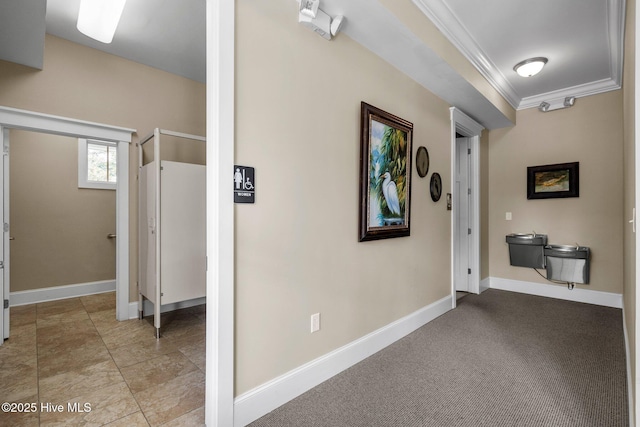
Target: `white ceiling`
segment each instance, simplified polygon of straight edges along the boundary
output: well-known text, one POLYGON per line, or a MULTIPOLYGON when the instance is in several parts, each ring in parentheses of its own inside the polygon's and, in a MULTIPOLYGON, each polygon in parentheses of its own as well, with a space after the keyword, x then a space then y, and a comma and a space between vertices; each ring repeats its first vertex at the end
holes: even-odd
POLYGON ((96 41, 77 31, 76 24, 80 0, 47 0, 46 29, 47 33, 166 71, 205 83, 206 71, 206 60, 205 41, 206 37, 205 0, 130 0, 126 3, 112 43, 104 44, 96 41))
POLYGON ((443 2, 482 49, 484 53, 502 73, 515 93, 522 98, 611 77, 607 9, 607 2, 602 0, 552 0, 522 1, 484 0, 478 3, 465 0, 444 0, 443 2), (549 61, 543 72, 534 78, 522 78, 511 69, 515 64, 525 59, 539 56, 547 57, 549 61))
POLYGON ((23 0, 19 2, 9 1, 0 1, 0 59, 25 65, 42 70, 45 30, 46 0, 23 0))
POLYGON ((526 0, 484 0, 480 2, 467 0, 412 0, 483 74, 515 109, 537 106, 544 100, 548 101, 569 96, 584 96, 620 88, 622 75, 625 0, 537 0, 533 2, 526 0), (539 56, 545 57, 550 60, 541 73, 531 78, 519 77, 512 67, 522 60, 539 56))
MULTIPOLYGON (((624 0, 482 0, 411 0, 474 65, 515 109, 537 106, 540 102, 572 96, 580 97, 619 88, 621 84, 624 19, 624 0), (512 68, 518 61, 535 56, 549 57, 548 64, 539 75, 525 79, 515 73, 512 68)), ((16 26, 36 35, 42 29, 42 7, 34 7, 46 3, 46 32, 88 46, 204 83, 206 74, 205 43, 205 0, 128 0, 112 44, 106 45, 93 40, 76 31, 76 22, 79 0, 23 0, 14 2, 0 2, 0 59, 13 60, 11 54, 24 55, 23 36, 7 35, 7 25, 26 15, 31 25, 16 26)), ((321 9, 333 16, 340 14, 347 16, 342 32, 372 51, 451 104, 460 108, 488 128, 504 127, 513 124, 497 108, 426 45, 377 0, 321 0, 321 9)), ((291 0, 292 19, 296 19, 296 3, 291 0)))

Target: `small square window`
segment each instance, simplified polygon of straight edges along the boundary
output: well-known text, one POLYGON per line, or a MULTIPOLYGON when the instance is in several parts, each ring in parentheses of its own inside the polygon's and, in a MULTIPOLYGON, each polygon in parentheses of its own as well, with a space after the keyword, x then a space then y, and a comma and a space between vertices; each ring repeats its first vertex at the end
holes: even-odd
POLYGON ((116 143, 102 141, 82 139, 78 139, 78 188, 108 189, 116 190, 117 164, 117 147, 116 143))

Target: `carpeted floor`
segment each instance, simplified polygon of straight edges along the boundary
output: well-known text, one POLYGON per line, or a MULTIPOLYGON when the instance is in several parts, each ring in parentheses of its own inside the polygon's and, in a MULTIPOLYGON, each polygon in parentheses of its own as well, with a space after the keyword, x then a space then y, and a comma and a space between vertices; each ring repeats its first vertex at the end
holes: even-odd
POLYGON ((402 427, 435 426, 592 426, 603 427, 628 426, 628 404, 622 310, 489 289, 481 295, 469 295, 460 300, 457 308, 436 319, 408 336, 254 422, 251 426, 294 426, 299 427, 385 426, 402 427))

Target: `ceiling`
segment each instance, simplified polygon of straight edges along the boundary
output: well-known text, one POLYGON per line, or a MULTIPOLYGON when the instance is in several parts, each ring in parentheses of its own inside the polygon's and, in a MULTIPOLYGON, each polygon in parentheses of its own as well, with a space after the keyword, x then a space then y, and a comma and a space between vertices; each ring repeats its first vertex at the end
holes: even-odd
MULTIPOLYGON (((621 88, 622 73, 625 0, 482 0, 411 0, 460 51, 504 98, 515 109, 538 107, 541 102, 562 103, 565 97, 572 96, 577 98, 621 88), (514 65, 525 59, 539 56, 547 57, 550 61, 538 75, 528 78, 520 77, 513 69, 514 65)), ((431 91, 468 114, 489 129, 511 126, 512 122, 492 103, 438 55, 381 3, 393 4, 392 0, 322 0, 321 8, 330 15, 344 14, 347 18, 343 32, 380 56, 431 91)))
POLYGON ((481 2, 465 0, 412 0, 419 7, 499 91, 514 108, 526 108, 539 105, 542 100, 570 96, 578 97, 620 88, 622 72, 625 0, 538 0, 533 2, 526 0, 485 0, 481 2), (546 57, 549 61, 541 73, 531 78, 520 77, 513 69, 514 65, 525 59, 539 56, 546 57))
MULTIPOLYGON (((621 88, 624 19, 624 0, 482 0, 411 0, 479 71, 514 109, 522 109, 570 96, 579 97, 621 88), (547 57, 550 61, 539 75, 523 79, 513 71, 513 66, 521 60, 537 56, 547 57)), ((76 19, 80 0, 22 0, 0 4, 0 58, 41 69, 44 31, 53 35, 198 81, 205 82, 206 70, 205 31, 205 0, 128 0, 113 42, 107 45, 90 39, 76 30, 76 19)), ((481 93, 439 56, 383 5, 384 0, 322 0, 320 8, 332 16, 343 14, 346 18, 342 32, 372 51, 451 104, 458 107, 490 129, 512 125, 511 121, 481 93)), ((292 19, 296 19, 296 3, 291 0, 292 19)))
POLYGON ((115 36, 111 44, 103 44, 84 35, 77 30, 76 25, 80 0, 47 0, 46 29, 47 33, 166 71, 205 83, 206 69, 206 56, 205 45, 206 37, 205 0, 130 0, 126 2, 115 36))

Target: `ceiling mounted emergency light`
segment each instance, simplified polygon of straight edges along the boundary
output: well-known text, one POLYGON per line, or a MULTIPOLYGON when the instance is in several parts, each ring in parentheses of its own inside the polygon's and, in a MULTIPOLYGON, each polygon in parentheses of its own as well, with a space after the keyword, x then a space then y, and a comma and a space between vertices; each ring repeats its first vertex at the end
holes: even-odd
POLYGON ((576 98, 573 96, 569 96, 564 98, 559 98, 548 101, 543 101, 538 107, 539 111, 543 112, 547 112, 559 109, 570 108, 575 104, 576 98))
POLYGON ((345 19, 341 14, 333 18, 319 8, 320 0, 299 0, 299 7, 298 22, 315 32, 327 40, 331 40, 331 38, 336 36, 340 30, 344 22, 345 19))
POLYGON ((544 66, 548 61, 548 59, 543 57, 537 57, 524 60, 515 65, 513 69, 522 77, 530 77, 535 75, 541 71, 544 66))
POLYGON ((89 37, 106 44, 111 43, 120 19, 126 0, 81 0, 77 23, 78 30, 89 37))
POLYGON ((299 12, 304 15, 310 18, 316 18, 320 0, 301 0, 300 3, 299 12))

